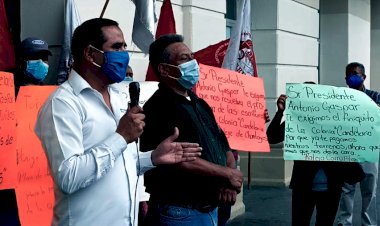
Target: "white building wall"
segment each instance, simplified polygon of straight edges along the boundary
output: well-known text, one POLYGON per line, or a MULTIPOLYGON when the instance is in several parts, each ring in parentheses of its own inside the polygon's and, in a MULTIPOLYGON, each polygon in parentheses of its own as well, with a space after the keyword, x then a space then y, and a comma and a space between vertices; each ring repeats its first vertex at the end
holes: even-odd
POLYGON ((321 84, 340 86, 346 86, 345 79, 345 68, 347 64, 354 61, 363 63, 366 68, 367 78, 365 82, 366 87, 370 87, 370 50, 371 46, 370 15, 370 0, 345 0, 339 1, 321 0, 321 29, 320 78, 321 84))
POLYGON ((286 82, 296 82, 313 81, 318 82, 318 58, 319 18, 318 9, 305 4, 290 0, 268 0, 264 1, 258 0, 252 0, 252 10, 253 38, 259 75, 264 78, 267 101, 271 116, 275 114, 275 101, 280 94, 285 92, 285 86, 286 82))
POLYGON ((371 0, 349 0, 349 11, 348 24, 349 28, 348 37, 348 62, 358 62, 362 63, 365 67, 367 76, 365 82, 366 87, 370 88, 371 84, 371 76, 370 70, 371 66, 370 62, 371 34, 371 13, 370 4, 371 0))

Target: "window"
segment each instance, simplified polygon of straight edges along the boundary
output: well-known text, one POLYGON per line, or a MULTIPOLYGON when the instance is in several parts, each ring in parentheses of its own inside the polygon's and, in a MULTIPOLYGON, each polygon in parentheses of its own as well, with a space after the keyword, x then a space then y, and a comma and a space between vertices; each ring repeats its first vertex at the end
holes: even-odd
POLYGON ((232 32, 232 28, 236 22, 237 10, 236 0, 226 0, 226 12, 225 16, 226 20, 226 38, 230 38, 231 32, 232 32))

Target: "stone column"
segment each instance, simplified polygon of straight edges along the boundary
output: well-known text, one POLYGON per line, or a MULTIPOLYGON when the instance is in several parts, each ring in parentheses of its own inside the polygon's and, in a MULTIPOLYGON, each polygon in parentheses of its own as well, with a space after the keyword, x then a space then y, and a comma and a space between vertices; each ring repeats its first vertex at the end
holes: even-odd
MULTIPOLYGON (((277 98, 280 94, 285 93, 285 84, 288 82, 298 82, 311 81, 318 82, 318 60, 319 52, 318 48, 319 28, 319 0, 300 0, 296 1, 288 0, 253 0, 251 5, 252 23, 252 31, 259 76, 264 78, 267 102, 267 107, 272 118, 275 115, 277 98)), ((282 144, 271 145, 272 153, 256 153, 252 154, 251 174, 252 184, 260 185, 283 186, 287 186, 290 180, 292 168, 292 161, 284 161, 283 157, 282 144)), ((247 165, 248 159, 246 153, 241 153, 241 167, 247 177, 247 165)))
POLYGON ((345 66, 350 62, 356 61, 364 64, 366 68, 367 79, 365 81, 365 85, 369 88, 370 80, 370 50, 371 46, 370 9, 371 7, 370 0, 345 0, 337 1, 321 0, 320 12, 321 16, 320 59, 320 84, 339 86, 346 86, 344 78, 345 76, 345 66))

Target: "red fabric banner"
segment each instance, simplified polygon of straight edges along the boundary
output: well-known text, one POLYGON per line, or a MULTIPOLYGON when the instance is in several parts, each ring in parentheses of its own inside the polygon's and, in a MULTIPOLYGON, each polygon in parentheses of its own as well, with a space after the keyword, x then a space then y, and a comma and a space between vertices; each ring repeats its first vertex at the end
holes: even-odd
POLYGON ((0 70, 3 71, 7 70, 14 69, 16 65, 15 62, 15 57, 14 48, 12 40, 12 36, 9 29, 4 2, 4 0, 0 0, 0 53, 0 70))
MULTIPOLYGON (((176 29, 174 16, 172 8, 171 1, 169 0, 164 0, 162 5, 161 8, 160 16, 158 21, 157 28, 155 36, 156 39, 165 34, 176 34, 176 29)), ((146 77, 146 81, 158 81, 158 78, 150 64, 149 64, 147 73, 146 77)))

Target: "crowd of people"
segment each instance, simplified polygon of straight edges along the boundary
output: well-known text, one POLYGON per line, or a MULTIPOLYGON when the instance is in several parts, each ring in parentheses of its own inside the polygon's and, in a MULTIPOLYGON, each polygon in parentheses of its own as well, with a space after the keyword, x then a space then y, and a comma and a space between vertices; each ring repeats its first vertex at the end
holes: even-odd
MULTIPOLYGON (((161 36, 150 45, 149 60, 159 79, 159 88, 143 107, 129 105, 113 84, 134 79, 124 36, 117 22, 109 19, 97 18, 85 22, 75 29, 71 45, 74 64, 67 81, 60 85, 40 109, 36 124, 35 131, 41 142, 47 157, 54 182, 55 203, 52 225, 141 225, 222 226, 227 224, 230 212, 243 183, 243 175, 236 167, 236 158, 222 129, 218 126, 211 107, 191 90, 199 80, 199 66, 188 46, 184 43, 181 35, 170 34, 161 36), (141 198, 141 185, 143 174, 146 190, 150 196, 149 200, 141 198)), ((376 196, 378 163, 355 163, 311 161, 295 161, 290 186, 292 193, 292 226, 309 226, 313 212, 316 207, 316 226, 332 226, 336 218, 339 225, 352 225, 353 199, 356 183, 360 183, 362 199, 362 225, 377 225, 376 210, 376 196)), ((48 73, 48 57, 51 53, 46 42, 37 38, 27 38, 21 44, 17 68, 15 72, 16 96, 21 85, 40 85, 48 73)), ((380 93, 366 89, 363 83, 366 77, 364 65, 358 63, 349 63, 346 68, 346 83, 350 88, 362 91, 380 105, 380 93)), ((282 119, 286 104, 286 95, 280 95, 277 101, 277 112, 267 128, 268 141, 272 144, 284 141, 285 123, 282 119)), ((17 214, 17 205, 13 190, 1 190, 0 194, 1 208, 0 217, 9 223, 5 225, 20 225, 17 214)), ((266 122, 271 121, 266 110, 266 122)))

